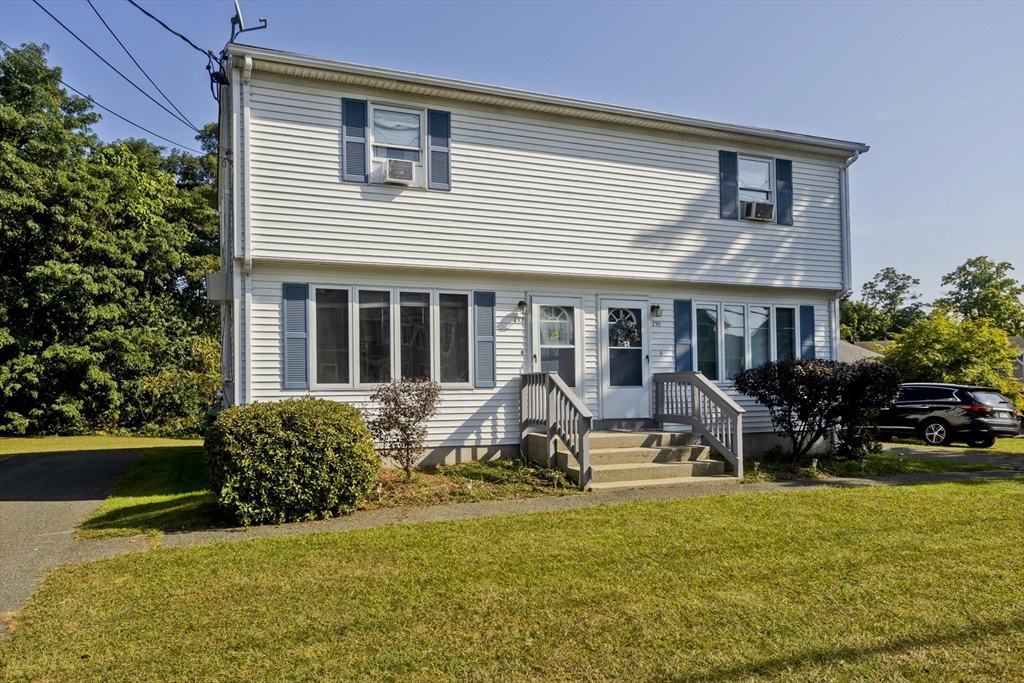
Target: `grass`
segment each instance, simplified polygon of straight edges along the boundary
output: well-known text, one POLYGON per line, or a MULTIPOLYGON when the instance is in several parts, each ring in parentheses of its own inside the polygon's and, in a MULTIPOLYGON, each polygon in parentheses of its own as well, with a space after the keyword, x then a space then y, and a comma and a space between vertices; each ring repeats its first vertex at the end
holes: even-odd
POLYGON ((252 680, 440 681, 1003 681, 1024 679, 1024 481, 975 480, 969 483, 742 495, 619 505, 560 512, 238 542, 172 550, 159 548, 56 570, 48 575, 0 645, 0 678, 10 681, 252 680))
POLYGON ((374 490, 360 509, 373 509, 433 505, 488 500, 526 498, 547 495, 572 495, 580 492, 558 472, 525 466, 516 460, 498 460, 487 462, 475 462, 457 465, 435 467, 415 472, 411 482, 405 481, 405 473, 399 470, 383 470, 381 474, 382 491, 379 499, 374 490))
MULTIPOLYGON (((235 526, 234 522, 220 513, 210 486, 201 446, 150 448, 119 479, 110 497, 83 521, 76 533, 79 538, 90 539, 144 535, 155 538, 166 533, 235 526)), ((382 490, 379 500, 374 490, 360 509, 391 508, 531 497, 543 495, 570 495, 579 492, 562 478, 550 480, 551 472, 521 465, 510 461, 493 461, 432 468, 416 472, 411 482, 406 482, 404 472, 384 469, 381 475, 382 490)))
POLYGON ((957 443, 947 447, 932 446, 917 438, 905 438, 899 437, 891 440, 888 446, 918 448, 939 451, 976 453, 984 454, 1024 456, 1024 438, 998 438, 992 447, 984 449, 967 447, 966 445, 957 443))
POLYGON ((851 461, 819 456, 817 468, 813 467, 810 457, 804 457, 796 467, 787 460, 781 461, 765 457, 754 457, 745 462, 744 483, 770 481, 809 479, 825 479, 837 477, 873 477, 923 473, 989 471, 1003 468, 991 465, 967 463, 926 458, 905 457, 901 459, 897 454, 883 452, 876 454, 868 454, 863 472, 859 460, 851 461))
POLYGON ((209 491, 209 483, 201 446, 154 447, 143 453, 118 480, 111 495, 81 523, 76 533, 79 538, 89 539, 146 534, 154 537, 165 532, 185 531, 230 525, 218 512, 214 494, 209 491))
POLYGON ((6 437, 0 438, 0 459, 19 454, 33 454, 53 452, 139 449, 162 446, 201 445, 202 440, 187 440, 156 437, 97 435, 86 436, 6 437))

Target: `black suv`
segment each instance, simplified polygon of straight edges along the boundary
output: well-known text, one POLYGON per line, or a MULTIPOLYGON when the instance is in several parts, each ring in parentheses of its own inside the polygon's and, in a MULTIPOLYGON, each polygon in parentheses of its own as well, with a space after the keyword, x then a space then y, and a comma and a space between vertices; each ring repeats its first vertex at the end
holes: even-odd
POLYGON ((955 439, 965 441, 971 447, 986 448, 992 445, 997 437, 1012 437, 1020 434, 1020 426, 1014 405, 992 388, 965 385, 910 383, 902 385, 899 396, 892 407, 881 412, 879 421, 880 435, 883 440, 896 436, 921 436, 929 445, 946 446, 955 439))

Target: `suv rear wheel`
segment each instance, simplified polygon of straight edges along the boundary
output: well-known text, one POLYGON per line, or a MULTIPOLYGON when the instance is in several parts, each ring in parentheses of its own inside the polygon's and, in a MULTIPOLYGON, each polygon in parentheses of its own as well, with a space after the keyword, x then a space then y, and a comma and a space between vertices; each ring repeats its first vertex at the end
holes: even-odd
POLYGON ((927 444, 934 446, 948 446, 952 440, 952 434, 949 425, 944 421, 935 419, 927 421, 922 427, 921 432, 922 437, 927 444))
POLYGON ((969 447, 976 448, 988 448, 995 444, 995 437, 991 436, 983 436, 981 437, 970 437, 965 441, 969 447))

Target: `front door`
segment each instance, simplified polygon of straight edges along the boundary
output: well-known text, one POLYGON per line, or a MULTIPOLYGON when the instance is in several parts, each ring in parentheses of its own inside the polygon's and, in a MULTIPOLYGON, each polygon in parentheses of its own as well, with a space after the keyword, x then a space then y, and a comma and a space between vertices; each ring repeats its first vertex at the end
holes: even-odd
POLYGON ((534 371, 552 372, 556 374, 582 398, 585 384, 583 374, 583 350, 582 325, 583 313, 580 300, 575 298, 545 297, 535 296, 532 300, 532 346, 534 371))
POLYGON ((599 313, 601 358, 602 419, 621 419, 648 418, 650 414, 647 302, 643 300, 618 300, 602 299, 599 313))

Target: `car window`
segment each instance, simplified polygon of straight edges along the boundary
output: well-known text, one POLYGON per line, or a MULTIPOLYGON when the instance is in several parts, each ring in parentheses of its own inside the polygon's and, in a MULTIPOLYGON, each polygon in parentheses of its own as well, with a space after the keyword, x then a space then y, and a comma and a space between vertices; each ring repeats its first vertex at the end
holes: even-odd
POLYGON ((917 401, 924 400, 923 398, 922 389, 910 387, 902 388, 898 401, 917 401))
POLYGON ((979 402, 986 405, 999 405, 1005 402, 1007 402, 1005 398, 999 394, 988 392, 972 392, 972 396, 979 402))

